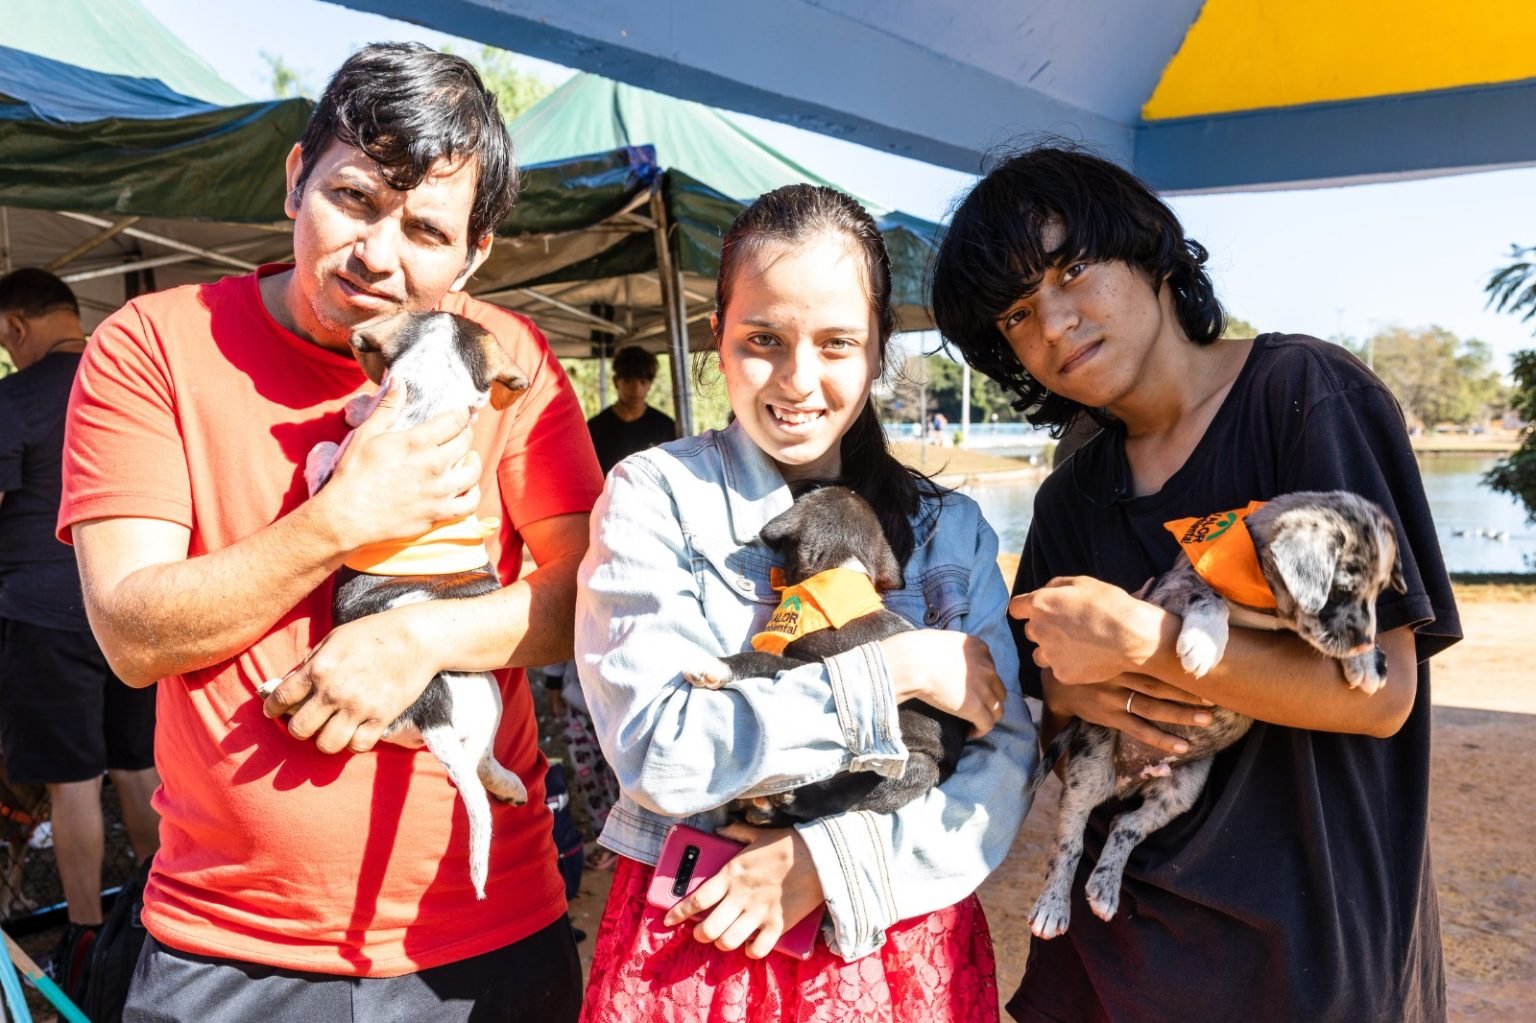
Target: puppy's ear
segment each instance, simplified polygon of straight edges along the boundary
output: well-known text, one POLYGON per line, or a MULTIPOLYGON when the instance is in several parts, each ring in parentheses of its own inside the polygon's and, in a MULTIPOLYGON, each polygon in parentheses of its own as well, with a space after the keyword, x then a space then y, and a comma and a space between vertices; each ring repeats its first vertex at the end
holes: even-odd
POLYGON ((388 364, 379 337, 366 327, 353 333, 349 341, 357 361, 369 379, 376 385, 381 384, 388 364))
POLYGON ((1331 590, 1339 552, 1331 530, 1319 524, 1288 522, 1281 520, 1265 550, 1265 557, 1300 609, 1311 615, 1317 614, 1323 607, 1331 590))
POLYGON ((776 516, 764 525, 759 532, 759 538, 773 550, 782 550, 786 542, 799 531, 801 517, 798 504, 793 506, 776 516))
POLYGON ((1389 582, 1390 587, 1400 594, 1406 594, 1408 590, 1405 579, 1400 552, 1395 552, 1389 582))
POLYGON ((525 374, 515 365, 492 333, 482 330, 480 340, 484 348, 489 384, 489 400, 493 408, 499 411, 505 409, 523 392, 529 387, 529 381, 525 374))

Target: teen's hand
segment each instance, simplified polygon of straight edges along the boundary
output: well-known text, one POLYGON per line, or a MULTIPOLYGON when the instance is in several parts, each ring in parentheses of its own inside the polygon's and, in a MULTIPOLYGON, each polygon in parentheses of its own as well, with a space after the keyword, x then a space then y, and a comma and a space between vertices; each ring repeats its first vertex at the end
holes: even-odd
POLYGON ((998 675, 989 650, 982 640, 959 630, 922 629, 898 634, 879 641, 891 675, 897 702, 915 699, 970 722, 972 738, 986 735, 1003 715, 1006 690, 998 675))
POLYGON ((1133 674, 1121 675, 1099 684, 1067 685, 1057 680, 1050 668, 1041 672, 1043 698, 1051 713, 1062 718, 1078 717, 1087 722, 1119 730, 1133 739, 1169 754, 1184 754, 1189 744, 1181 737, 1158 728, 1159 723, 1204 727, 1211 724, 1210 701, 1146 675, 1133 674))
POLYGON ((1052 669, 1058 682, 1069 685, 1102 682, 1115 676, 1143 671, 1178 628, 1179 618, 1110 584, 1088 577, 1057 577, 1036 590, 1013 598, 1009 606, 1010 617, 1026 620, 1025 635, 1037 646, 1032 657, 1038 666, 1052 669))
POLYGON ((404 398, 402 383, 393 382, 375 410, 351 436, 332 477, 314 499, 322 504, 339 550, 350 552, 367 544, 420 535, 437 525, 473 514, 479 503, 480 456, 472 450, 469 409, 447 412, 407 430, 392 431, 404 398))
POLYGON ((693 935, 699 942, 709 942, 725 952, 743 948, 747 956, 758 960, 769 954, 782 935, 823 904, 824 895, 807 846, 795 829, 765 829, 737 823, 719 829, 719 835, 749 844, 727 863, 725 867, 667 913, 663 922, 672 927, 707 910, 708 916, 694 925, 693 935))
POLYGON ((409 624, 414 620, 409 606, 362 618, 335 628, 281 682, 265 699, 264 712, 270 719, 291 714, 287 729, 297 740, 313 739, 319 752, 333 754, 347 749, 360 754, 373 748, 389 725, 419 697, 438 670, 431 648, 409 624))

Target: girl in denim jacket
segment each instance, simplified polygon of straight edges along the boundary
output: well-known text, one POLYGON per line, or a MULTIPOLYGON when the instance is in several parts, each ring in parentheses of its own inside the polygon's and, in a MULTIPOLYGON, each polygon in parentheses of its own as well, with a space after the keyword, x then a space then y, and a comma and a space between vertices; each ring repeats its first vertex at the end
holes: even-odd
POLYGON ((888 257, 874 223, 858 203, 830 189, 797 184, 765 194, 740 216, 724 240, 712 329, 735 423, 636 455, 617 465, 593 514, 592 544, 580 571, 575 653, 599 737, 623 790, 599 841, 621 856, 598 937, 583 1020, 987 1021, 998 1018, 991 940, 974 890, 1010 848, 1027 805, 1022 794, 1035 759, 1034 728, 1019 692, 995 537, 969 498, 942 492, 890 456, 869 392, 881 371, 893 324, 888 257), (871 501, 904 568, 905 588, 885 594, 887 606, 924 627, 767 678, 738 679, 719 691, 692 687, 682 672, 744 648, 779 601, 768 579, 775 556, 757 538, 760 527, 791 504, 789 481, 838 479, 871 501), (895 707, 913 697, 971 721, 975 735, 948 781, 891 814, 850 811, 782 830, 731 824, 720 832, 748 845, 727 867, 667 914, 646 905, 646 893, 668 826, 681 821, 710 831, 727 824, 725 805, 738 797, 783 792, 846 770, 899 775, 906 762, 895 707), (769 953, 781 933, 809 914, 825 912, 822 939, 806 962, 769 953))

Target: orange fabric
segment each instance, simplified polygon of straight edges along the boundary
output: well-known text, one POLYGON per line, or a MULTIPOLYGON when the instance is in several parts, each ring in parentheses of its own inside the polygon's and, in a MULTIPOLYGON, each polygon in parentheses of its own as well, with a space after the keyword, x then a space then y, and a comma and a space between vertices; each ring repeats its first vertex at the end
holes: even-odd
POLYGON ((499 520, 487 517, 468 516, 463 519, 437 527, 418 537, 369 545, 355 551, 343 564, 362 573, 387 576, 444 575, 472 571, 488 564, 490 559, 483 540, 496 532, 499 520))
POLYGON ((1163 523, 1189 557, 1198 575, 1222 596, 1237 603, 1256 608, 1276 609, 1276 601, 1262 573, 1254 545, 1245 522, 1247 516, 1265 504, 1261 501, 1253 501, 1246 508, 1222 512, 1202 517, 1180 519, 1163 523))
MULTIPOLYGON (((332 627, 328 583, 296 605, 247 650, 230 660, 160 682, 155 756, 163 784, 155 796, 162 838, 142 917, 154 937, 178 950, 302 970, 362 976, 391 976, 448 963, 504 946, 547 926, 566 910, 544 803, 544 772, 531 697, 520 670, 502 674, 505 708, 495 746, 497 757, 527 783, 531 801, 521 808, 492 801, 494 833, 486 900, 477 901, 469 881, 467 820, 455 790, 430 752, 383 744, 370 753, 327 756, 264 717, 253 687, 294 668, 332 627)), ((189 528, 191 557, 226 548, 291 511, 307 498, 301 467, 314 444, 344 437, 343 405, 370 386, 352 357, 319 348, 282 329, 264 310, 253 275, 140 297, 104 322, 87 350, 71 399, 59 533, 67 540, 72 522, 101 517, 158 517, 189 528)), ((533 385, 506 411, 480 410, 472 442, 484 465, 479 512, 498 524, 485 543, 501 580, 517 579, 522 567, 521 526, 553 516, 589 510, 602 485, 578 405, 538 329, 522 318, 455 293, 442 304, 489 327, 533 385)))
POLYGON ((774 569, 774 586, 783 592, 781 601, 762 631, 753 636, 750 644, 759 651, 781 655, 788 644, 808 634, 827 628, 841 628, 854 619, 884 608, 883 601, 866 574, 852 569, 836 568, 821 572, 793 586, 783 586, 779 569, 774 569))

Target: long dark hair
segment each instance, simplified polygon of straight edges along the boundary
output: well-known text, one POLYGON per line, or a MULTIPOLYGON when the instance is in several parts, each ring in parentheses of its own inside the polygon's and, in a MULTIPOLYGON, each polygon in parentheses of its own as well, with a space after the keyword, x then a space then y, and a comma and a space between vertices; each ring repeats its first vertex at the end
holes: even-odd
MULTIPOLYGON (((827 231, 845 235, 862 257, 870 304, 878 325, 879 365, 884 370, 889 339, 895 328, 895 315, 891 305, 891 271, 885 243, 872 217, 856 200, 832 188, 798 183, 764 193, 737 217, 723 239, 716 291, 717 326, 713 342, 717 353, 736 274, 743 261, 771 244, 795 244, 827 231)), ((916 546, 911 521, 917 515, 923 493, 937 494, 941 491, 925 477, 900 463, 891 453, 872 395, 840 441, 841 478, 835 481, 861 494, 874 508, 899 563, 904 565, 916 546)))
POLYGON ((381 43, 368 45, 350 56, 330 79, 299 142, 302 162, 297 188, 302 191, 321 153, 334 141, 360 149, 378 163, 389 186, 405 192, 416 187, 439 159, 474 158, 477 166, 476 188, 468 223, 468 240, 471 248, 508 216, 516 199, 517 176, 512 145, 494 95, 487 90, 475 67, 462 57, 438 52, 418 43, 381 43))
POLYGON ((1145 274, 1156 292, 1165 284, 1172 289, 1174 311, 1185 334, 1196 344, 1214 343, 1225 329, 1225 318, 1204 265, 1208 252, 1186 235, 1176 216, 1143 182, 1113 163, 1066 144, 1050 144, 1017 153, 997 162, 956 208, 932 269, 932 307, 937 328, 973 368, 1013 391, 1031 423, 1051 426, 1058 437, 1084 412, 1098 413, 1042 387, 1024 368, 996 324, 997 317, 1022 296, 1034 291, 1046 269, 1083 259, 1124 262, 1145 274), (1045 250, 1041 235, 1052 220, 1059 221, 1066 233, 1055 250, 1045 250))

